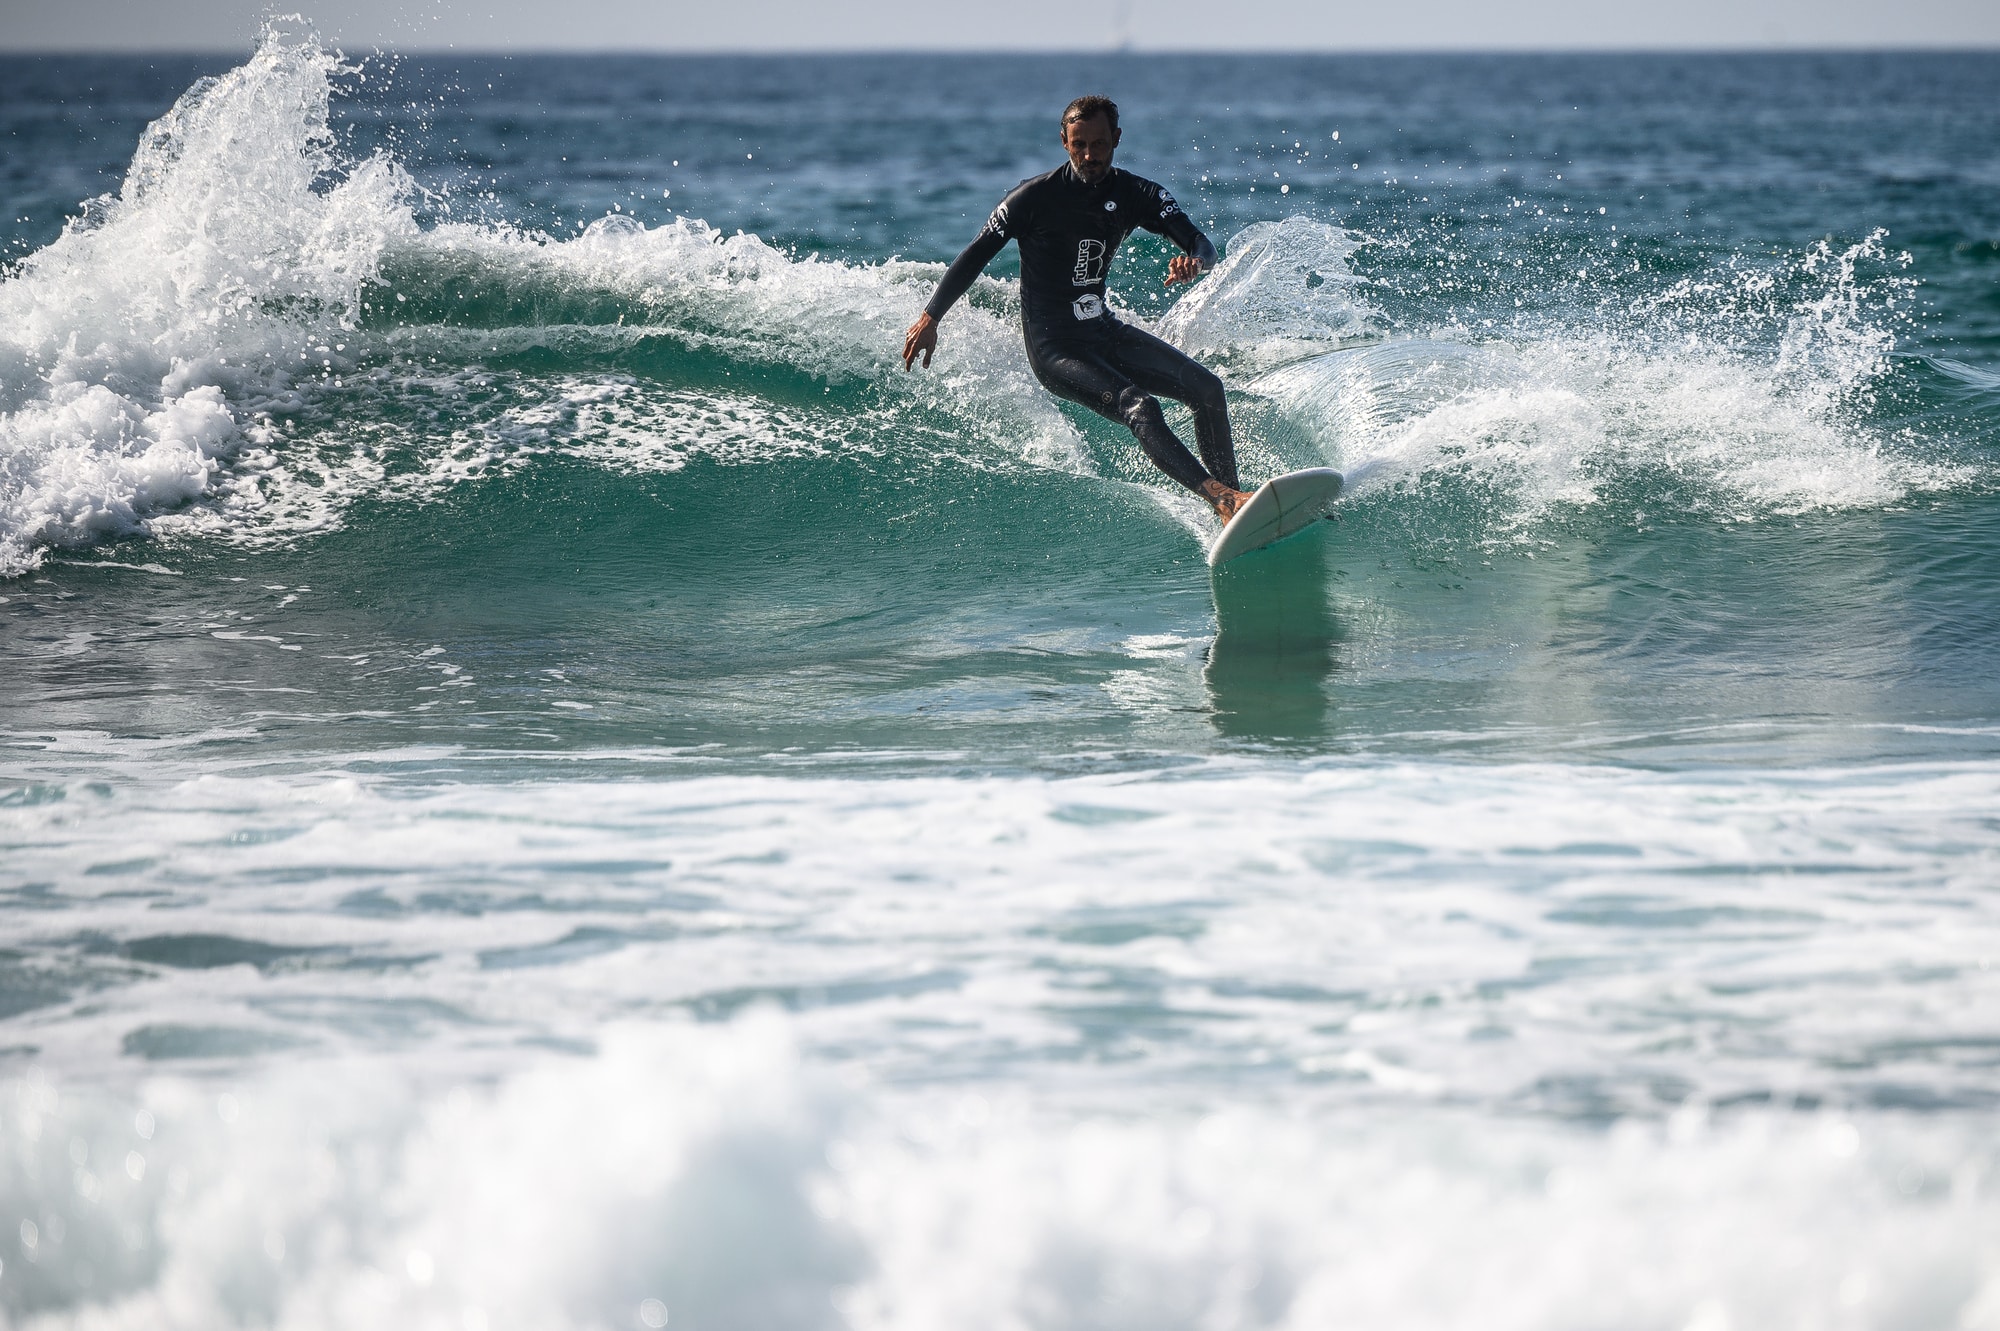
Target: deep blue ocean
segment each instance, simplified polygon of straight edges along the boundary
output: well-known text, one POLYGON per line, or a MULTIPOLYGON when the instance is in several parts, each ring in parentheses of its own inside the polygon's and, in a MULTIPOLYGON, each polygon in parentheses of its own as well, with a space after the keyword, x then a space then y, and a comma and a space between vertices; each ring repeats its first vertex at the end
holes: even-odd
POLYGON ((334 52, 288 21, 248 54, 0 59, 0 1292, 0 1326, 951 1331, 1807 1331, 2000 1329, 2000 54, 1333 56, 422 57, 334 52), (1122 105, 1120 165, 1168 185, 1225 258, 1192 288, 1165 288, 1166 242, 1137 234, 1113 269, 1114 306, 1224 376, 1247 480, 1321 464, 1349 478, 1333 522, 1211 575, 1212 519, 1113 426, 1046 396, 1021 353, 1011 248, 947 320, 930 370, 901 369, 902 329, 1008 187, 1059 164, 1059 109, 1085 91, 1122 105))

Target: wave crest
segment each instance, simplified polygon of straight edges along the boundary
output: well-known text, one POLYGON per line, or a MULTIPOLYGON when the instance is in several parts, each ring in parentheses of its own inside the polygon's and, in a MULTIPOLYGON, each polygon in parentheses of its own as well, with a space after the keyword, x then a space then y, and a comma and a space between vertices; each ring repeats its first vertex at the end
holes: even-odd
POLYGON ((306 376, 331 372, 329 335, 354 328, 363 298, 391 241, 416 234, 406 173, 379 155, 338 171, 328 119, 331 74, 340 67, 309 32, 274 20, 246 65, 195 85, 143 136, 120 194, 93 200, 54 243, 22 261, 0 286, 0 450, 0 577, 35 567, 44 548, 134 531, 148 515, 207 493, 226 459, 269 437, 256 420, 306 376))

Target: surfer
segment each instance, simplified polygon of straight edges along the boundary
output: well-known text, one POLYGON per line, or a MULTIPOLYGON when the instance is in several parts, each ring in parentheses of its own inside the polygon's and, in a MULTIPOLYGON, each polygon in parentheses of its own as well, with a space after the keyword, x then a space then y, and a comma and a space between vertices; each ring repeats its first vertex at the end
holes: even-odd
POLYGON ((926 307, 907 331, 903 354, 906 372, 920 352, 928 369, 942 318, 1010 239, 1020 245, 1022 322, 1028 358, 1036 377, 1049 391, 1130 428, 1149 459, 1170 477, 1206 500, 1225 523, 1251 496, 1240 489, 1223 386, 1218 377, 1172 345, 1113 317, 1105 302, 1105 278, 1117 246, 1136 228, 1164 235, 1185 252, 1170 261, 1165 283, 1192 282, 1217 261, 1213 247, 1162 186, 1111 166, 1120 135, 1117 106, 1106 96, 1084 96, 1071 101, 1061 119, 1061 140, 1070 160, 1063 167, 1021 183, 999 204, 975 239, 952 263, 926 307), (1161 395, 1185 403, 1193 412, 1200 462, 1168 427, 1157 399, 1161 395))

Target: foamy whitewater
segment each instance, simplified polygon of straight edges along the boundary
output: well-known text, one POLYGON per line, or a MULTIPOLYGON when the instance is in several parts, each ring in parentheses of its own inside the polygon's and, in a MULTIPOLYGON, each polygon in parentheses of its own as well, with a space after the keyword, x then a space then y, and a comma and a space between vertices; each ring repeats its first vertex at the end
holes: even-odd
POLYGON ((0 294, 0 1326, 981 1331, 2000 1329, 2000 506, 1998 57, 954 58, 921 140, 909 134, 914 59, 347 58, 283 19, 246 59, 0 60, 15 200, 0 294), (1350 478, 1336 522, 1210 577, 1212 522, 1118 431, 1043 394, 1020 351, 1011 253, 953 311, 931 370, 903 372, 901 331, 1005 188, 1050 166, 1054 111, 1084 89, 1125 107, 1124 165, 1171 186, 1225 258, 1191 290, 1164 289, 1165 243, 1140 234, 1120 254, 1113 304, 1224 375, 1247 475, 1333 464, 1350 478))

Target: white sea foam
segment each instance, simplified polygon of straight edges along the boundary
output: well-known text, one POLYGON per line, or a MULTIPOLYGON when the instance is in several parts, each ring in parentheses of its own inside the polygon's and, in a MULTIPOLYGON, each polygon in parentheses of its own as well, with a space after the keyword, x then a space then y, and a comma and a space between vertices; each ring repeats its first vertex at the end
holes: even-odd
POLYGON ((311 40, 272 26, 249 64, 194 87, 143 138, 119 195, 98 199, 47 248, 25 259, 0 285, 0 543, 0 576, 32 566, 46 547, 135 530, 148 515, 209 493, 230 457, 265 440, 253 417, 333 354, 321 343, 352 326, 361 294, 389 240, 416 230, 400 199, 408 182, 398 167, 380 156, 355 164, 330 186, 314 187, 335 166, 327 120, 331 59, 311 40))
POLYGON ((10 1232, 0 1305, 23 1331, 217 1326, 583 1329, 671 1325, 733 1331, 1245 1328, 1552 1331, 1563 1326, 1893 1328, 1899 1331, 1990 1331, 2000 1324, 2000 1273, 1988 1237, 2000 1217, 1992 1141, 1976 1119, 1756 1111, 1716 1120, 1700 1108, 1598 1134, 1415 1107, 1394 1115, 1297 1114, 1246 1101, 1200 1114, 1072 1114, 1026 1093, 899 1092, 816 1073, 791 1047, 787 1023, 767 1015, 727 1026, 613 1029, 591 1057, 541 1056, 497 1083, 419 1079, 376 1059, 262 1072, 216 1083, 158 1078, 126 1095, 31 1078, 5 1085, 0 1114, 12 1129, 0 1165, 10 1232))
POLYGON ((1774 391, 1767 369, 1699 350, 1653 355, 1610 338, 1577 338, 1475 347, 1414 340, 1362 348, 1280 368, 1257 380, 1253 389, 1276 399, 1331 462, 1355 473, 1357 495, 1460 477, 1491 489, 1496 518, 1519 529, 1559 505, 1591 506, 1622 495, 1622 483, 1647 478, 1638 504, 1702 512, 1727 520, 1891 504, 1915 491, 1943 488, 1966 478, 1966 468, 1897 453, 1850 417, 1817 401, 1774 391))
POLYGON ((225 768, 176 744, 71 734, 16 744, 0 794, 5 881, 35 902, 6 916, 10 999, 41 1002, 7 1020, 15 1080, 0 1089, 0 1306, 13 1327, 621 1327, 648 1323, 719 1328, 1262 1328, 1869 1327, 1988 1331, 2000 1326, 1992 1012, 2000 981, 1999 767, 1977 763, 1678 773, 1578 766, 1220 760, 1163 771, 1072 778, 848 779, 708 776, 698 752, 576 756, 559 778, 461 784, 431 776, 475 755, 391 751, 307 772, 225 768))
MULTIPOLYGON (((1358 497, 1457 480, 1480 486, 1497 525, 1519 531, 1559 506, 1589 506, 1625 496, 1625 482, 1646 478, 1636 520, 1648 502, 1733 520, 1890 504, 1912 493, 1963 483, 1972 471, 1898 446, 1865 419, 1870 390, 1887 368, 1893 340, 1874 302, 1882 296, 1856 275, 1861 263, 1888 261, 1879 235, 1841 250, 1823 242, 1799 259, 1783 283, 1769 271, 1740 271, 1702 282, 1690 279, 1622 308, 1601 301, 1583 325, 1537 316, 1489 333, 1462 325, 1299 357, 1360 330, 1327 322, 1303 286, 1303 274, 1345 269, 1350 236, 1294 218, 1284 227, 1255 228, 1252 269, 1284 274, 1272 299, 1260 300, 1248 321, 1286 361, 1248 382, 1249 389, 1273 400, 1297 437, 1283 463, 1341 465, 1358 497)), ((1239 311, 1252 303, 1232 292, 1206 306, 1185 301, 1167 320, 1189 343, 1230 347, 1247 339, 1239 311)), ((1342 297, 1331 308, 1362 314, 1342 297)))
MULTIPOLYGON (((307 778, 207 775, 160 787, 172 755, 149 750, 106 770, 82 737, 10 772, 21 794, 0 805, 12 884, 41 883, 38 912, 13 918, 11 943, 44 951, 74 937, 163 938, 244 938, 297 951, 250 990, 232 970, 181 966, 92 997, 33 1019, 31 1039, 66 1069, 107 1069, 151 1045, 131 1032, 166 1019, 188 1029, 179 1056, 198 1056, 205 1028, 329 1051, 371 1047, 371 1004, 421 996, 477 1023, 411 1014, 426 1039, 478 1049, 497 1031, 575 1042, 621 1011, 727 1009, 760 992, 821 1010, 807 1030, 832 1046, 859 1038, 881 1067, 1037 1078, 1098 1051, 1156 1086, 1186 1070, 1285 1068, 1323 1097, 1407 1095, 1483 1104, 1646 1112, 1670 1096, 1810 1095, 1827 1102, 1972 1104, 2000 1092, 1977 1058, 2000 958, 2000 905, 1987 887, 2000 845, 1986 815, 2000 794, 2000 770, 1987 765, 1678 776, 1557 766, 1211 764, 1148 777, 868 780, 736 778, 419 787, 338 771, 307 778), (1091 1020, 1093 989, 1152 1008, 1159 1038, 1091 1020), (1938 930, 1921 900, 1951 902, 1952 929, 1938 930)), ((637 759, 694 773, 698 756, 663 753, 637 759)), ((368 766, 426 761, 387 753, 368 766)))

